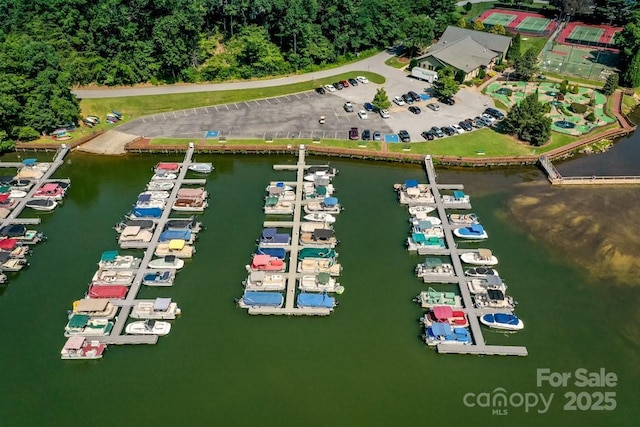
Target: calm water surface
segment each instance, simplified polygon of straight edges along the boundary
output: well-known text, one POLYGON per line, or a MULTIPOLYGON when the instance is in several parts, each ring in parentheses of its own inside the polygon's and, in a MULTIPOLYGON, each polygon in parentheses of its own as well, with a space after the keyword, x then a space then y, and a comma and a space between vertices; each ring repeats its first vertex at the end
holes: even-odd
POLYGON ((563 256, 535 241, 504 215, 506 204, 521 182, 544 179, 536 169, 477 173, 438 170, 440 182, 463 183, 491 237, 487 244, 500 258, 500 271, 519 305, 517 311, 527 325, 518 335, 487 331, 484 338, 491 344, 527 345, 528 358, 439 355, 421 343, 418 319, 422 313, 411 299, 426 287, 413 276, 413 269, 423 258, 406 253, 402 244, 408 233, 407 211, 397 203, 391 186, 408 178, 425 179, 419 166, 332 160, 341 173, 334 181, 344 210, 335 226, 344 273, 339 279, 346 289, 334 314, 327 318, 252 317, 232 303, 242 292, 241 282, 263 220, 262 199, 267 181, 293 179, 293 173, 272 171, 273 163, 296 162, 290 157, 249 156, 199 157, 217 167, 207 182, 213 201, 202 219, 206 226, 197 243, 197 254, 180 273, 172 289, 142 289, 141 297, 169 296, 178 301, 184 315, 173 323, 172 333, 154 346, 111 346, 102 361, 71 362, 59 360, 67 309, 83 295, 102 251, 117 248, 112 226, 125 214, 151 175, 151 167, 160 160, 181 160, 177 156, 107 158, 72 154, 56 176, 72 178, 73 185, 63 206, 44 218, 39 227, 50 239, 34 249, 30 268, 12 277, 0 296, 1 347, 0 426, 122 425, 327 426, 405 426, 461 422, 465 425, 628 425, 640 416, 637 404, 640 372, 637 361, 640 339, 636 314, 640 295, 637 287, 617 287, 615 283, 592 283, 563 256), (615 387, 578 388, 571 377, 566 386, 536 385, 536 371, 540 368, 573 374, 577 368, 615 373, 620 379, 615 387), (584 392, 582 406, 602 392, 615 392, 615 410, 565 410, 566 392, 584 392), (499 395, 501 390, 512 402, 479 407, 468 393, 499 395), (546 413, 541 402, 534 405, 532 394, 552 400, 546 413), (520 406, 520 396, 529 396, 531 408, 520 406))

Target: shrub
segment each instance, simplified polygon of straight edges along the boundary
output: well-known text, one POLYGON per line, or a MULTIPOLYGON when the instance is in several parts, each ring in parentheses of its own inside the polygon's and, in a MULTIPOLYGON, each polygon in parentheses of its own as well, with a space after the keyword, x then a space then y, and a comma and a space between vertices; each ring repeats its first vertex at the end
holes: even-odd
POLYGON ((564 115, 568 116, 572 116, 571 112, 566 108, 564 104, 562 104, 557 107, 564 115))
POLYGON ((418 60, 416 58, 412 58, 410 61, 408 69, 410 70, 417 66, 418 64, 418 60))
POLYGON ((477 79, 472 79, 474 80, 467 80, 462 83, 463 84, 470 87, 474 85, 474 84, 477 79))
POLYGON ((494 70, 497 72, 503 72, 506 68, 506 64, 499 64, 494 66, 494 70))
POLYGON ((578 114, 582 114, 586 113, 588 109, 586 105, 575 102, 570 104, 572 105, 570 106, 571 110, 572 111, 578 114))
POLYGON ((490 78, 494 77, 496 74, 496 72, 494 71, 488 71, 487 74, 490 78))
POLYGON ((470 82, 468 81, 464 83, 470 85, 468 86, 474 85, 478 86, 482 84, 484 81, 484 80, 479 78, 475 78, 470 82), (468 84, 469 83, 471 84, 468 84))
POLYGON ((571 93, 574 94, 578 94, 579 92, 579 88, 578 84, 575 84, 571 89, 571 93))
POLYGON ((482 79, 484 79, 486 76, 486 70, 483 68, 481 68, 478 73, 477 78, 482 79))
POLYGON ((586 117, 585 115, 585 120, 589 121, 590 122, 595 122, 596 120, 596 118, 594 113, 592 110, 586 117))
POLYGON ((588 106, 592 106, 591 107, 595 106, 595 98, 591 98, 589 101, 588 106))
POLYGON ((551 110, 552 106, 550 102, 546 102, 543 106, 543 110, 545 114, 547 114, 551 112, 551 110))

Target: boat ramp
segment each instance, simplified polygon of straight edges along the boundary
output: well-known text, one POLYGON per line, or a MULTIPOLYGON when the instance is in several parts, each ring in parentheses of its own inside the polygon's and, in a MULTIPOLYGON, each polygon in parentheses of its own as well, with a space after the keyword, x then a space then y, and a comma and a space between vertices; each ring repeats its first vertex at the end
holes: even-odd
MULTIPOLYGON (((460 186, 453 186, 437 184, 436 179, 437 175, 430 155, 424 157, 424 165, 430 189, 435 201, 433 205, 436 209, 441 220, 447 249, 440 249, 431 253, 439 255, 449 255, 454 269, 454 275, 445 279, 441 276, 425 277, 425 282, 458 284, 463 310, 466 314, 473 339, 472 345, 446 344, 440 344, 436 346, 439 353, 447 353, 493 355, 509 355, 524 356, 528 354, 526 347, 518 346, 500 346, 486 344, 478 318, 484 314, 494 312, 499 310, 488 308, 476 308, 467 284, 471 277, 465 275, 464 270, 460 256, 464 253, 475 251, 468 249, 458 249, 453 232, 460 225, 451 225, 448 218, 446 209, 451 208, 451 204, 443 204, 440 190, 459 190, 460 186)), ((472 206, 468 204, 454 206, 457 209, 468 209, 472 206)))

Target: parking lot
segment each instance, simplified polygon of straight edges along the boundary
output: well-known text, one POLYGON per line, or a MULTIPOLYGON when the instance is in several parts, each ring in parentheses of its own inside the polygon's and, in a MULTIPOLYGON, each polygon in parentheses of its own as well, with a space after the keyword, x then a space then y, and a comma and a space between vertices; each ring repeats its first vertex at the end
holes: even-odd
MULTIPOLYGON (((427 109, 426 104, 437 100, 420 101, 412 104, 421 108, 421 114, 412 114, 407 107, 393 104, 389 109, 392 117, 383 120, 378 113, 369 112, 367 121, 360 119, 357 114, 365 102, 371 102, 379 85, 369 83, 349 87, 322 95, 313 91, 266 99, 190 109, 147 116, 119 126, 118 130, 148 137, 202 138, 205 132, 215 130, 222 136, 229 138, 326 138, 347 139, 350 127, 358 127, 361 134, 363 129, 377 130, 385 134, 396 133, 403 129, 408 131, 413 142, 423 140, 420 133, 434 126, 444 126, 480 115, 484 109, 492 104, 489 98, 474 90, 463 87, 455 97, 456 104, 452 106, 441 104, 438 112, 427 109), (345 101, 353 102, 354 112, 346 112, 343 107, 345 101), (325 116, 325 124, 320 123, 320 116, 325 116)), ((390 99, 412 90, 418 93, 425 93, 428 83, 401 75, 395 79, 390 79, 383 85, 390 99)))

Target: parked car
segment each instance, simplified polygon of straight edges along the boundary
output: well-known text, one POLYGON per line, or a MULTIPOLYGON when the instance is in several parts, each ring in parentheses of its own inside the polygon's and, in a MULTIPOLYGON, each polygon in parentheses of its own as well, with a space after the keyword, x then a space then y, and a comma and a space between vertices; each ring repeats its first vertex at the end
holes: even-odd
POLYGON ((336 88, 334 86, 330 85, 325 85, 324 87, 325 91, 331 92, 335 92, 336 88))
POLYGON ((359 131, 357 127, 351 127, 349 131, 349 139, 352 140, 358 140, 359 138, 359 131))
POLYGON ((372 103, 366 102, 363 105, 365 110, 368 111, 374 111, 375 109, 374 105, 372 103))
POLYGON ((414 102, 412 97, 408 94, 404 94, 403 93, 402 98, 406 104, 412 104, 414 102))
POLYGON ((425 131, 421 133, 421 136, 426 140, 433 140, 435 139, 435 135, 430 131, 425 131))
POLYGON ((358 86, 358 81, 354 78, 349 78, 348 81, 352 86, 358 86))
POLYGON ((440 101, 440 102, 451 106, 455 104, 455 100, 453 98, 449 97, 441 97, 437 99, 440 101))
POLYGON ((340 82, 334 82, 333 85, 334 88, 338 90, 342 90, 344 87, 342 83, 340 82))
POLYGON ((369 81, 366 77, 362 76, 357 76, 356 79, 361 83, 365 84, 369 83, 369 81))
POLYGON ((400 96, 395 96, 393 100, 393 102, 399 106, 401 106, 405 105, 405 103, 402 97, 400 96))
POLYGON ((481 120, 488 126, 490 126, 494 124, 496 120, 494 117, 489 115, 485 113, 484 112, 481 116, 481 120))
POLYGON ((415 106, 410 106, 409 105, 408 110, 414 114, 419 114, 421 113, 421 109, 419 107, 415 106))
POLYGON ((435 134, 438 138, 444 137, 445 135, 442 129, 436 126, 434 126, 431 128, 431 132, 435 134))
POLYGON ((326 91, 325 90, 323 87, 319 87, 314 90, 319 94, 325 94, 326 91))
POLYGON ((465 132, 459 125, 454 123, 449 126, 454 129, 457 134, 461 134, 465 132))
POLYGON ((440 108, 438 104, 436 103, 430 103, 426 105, 428 108, 434 111, 439 111, 440 108))
POLYGON ((380 131, 374 131, 373 134, 373 141, 380 141, 382 140, 382 136, 380 131))
POLYGON ((343 108, 346 112, 353 112, 354 110, 352 103, 347 101, 347 102, 344 103, 343 108))
POLYGON ((493 117, 497 120, 500 120, 504 118, 504 114, 500 111, 496 109, 492 108, 486 108, 484 112, 484 113, 493 117))
POLYGON ((473 126, 468 123, 465 121, 461 121, 457 124, 466 132, 468 132, 473 130, 473 126))
POLYGON ((473 123, 474 127, 479 128, 486 126, 486 124, 482 119, 480 116, 474 118, 474 122, 473 123))
POLYGON ((371 138, 371 133, 369 129, 364 129, 362 133, 362 140, 370 140, 371 138))
POLYGON ((420 95, 413 91, 409 91, 407 94, 412 97, 412 100, 416 102, 420 101, 421 99, 420 95))
POLYGON ((399 137, 402 142, 410 142, 411 140, 409 133, 405 130, 401 130, 397 133, 399 137))
POLYGON ((386 119, 390 117, 390 114, 388 110, 384 109, 381 109, 379 113, 382 118, 386 119))
POLYGON ((359 110, 358 113, 359 118, 363 120, 367 120, 368 119, 368 115, 366 111, 364 110, 359 110))
POLYGON ((441 128, 444 134, 448 136, 451 136, 456 135, 456 131, 452 128, 447 126, 441 128))

